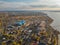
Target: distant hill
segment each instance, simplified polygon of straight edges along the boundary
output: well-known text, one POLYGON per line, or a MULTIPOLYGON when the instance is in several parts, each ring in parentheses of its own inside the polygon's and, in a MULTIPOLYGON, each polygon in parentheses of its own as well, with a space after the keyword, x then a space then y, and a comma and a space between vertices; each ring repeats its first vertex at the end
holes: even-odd
POLYGON ((43 11, 0 11, 0 13, 4 14, 3 13, 10 15, 26 15, 24 16, 28 15, 32 16, 33 15, 46 15, 48 14, 41 12, 43 11))

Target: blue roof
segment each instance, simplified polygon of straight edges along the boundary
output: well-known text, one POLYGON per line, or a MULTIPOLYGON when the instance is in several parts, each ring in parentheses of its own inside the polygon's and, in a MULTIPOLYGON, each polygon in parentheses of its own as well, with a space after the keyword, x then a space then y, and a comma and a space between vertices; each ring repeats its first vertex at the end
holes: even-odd
POLYGON ((26 21, 24 20, 20 20, 22 21, 16 22, 17 24, 21 25, 25 24, 26 21))

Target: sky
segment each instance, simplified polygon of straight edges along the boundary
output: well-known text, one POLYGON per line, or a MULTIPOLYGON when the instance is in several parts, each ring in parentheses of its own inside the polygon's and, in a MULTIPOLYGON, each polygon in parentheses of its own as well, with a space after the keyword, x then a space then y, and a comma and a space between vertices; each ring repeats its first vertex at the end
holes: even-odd
POLYGON ((60 10, 60 0, 0 0, 0 10, 60 10))

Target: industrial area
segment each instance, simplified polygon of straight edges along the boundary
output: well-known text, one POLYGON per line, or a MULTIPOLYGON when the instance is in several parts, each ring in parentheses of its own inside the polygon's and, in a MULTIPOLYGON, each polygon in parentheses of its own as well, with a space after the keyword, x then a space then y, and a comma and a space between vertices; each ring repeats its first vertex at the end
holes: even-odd
POLYGON ((58 38, 59 40, 58 36, 60 33, 60 32, 54 29, 50 26, 51 22, 52 24, 54 20, 52 19, 48 16, 47 15, 47 14, 40 12, 26 12, 20 11, 22 12, 0 12, 0 45, 58 45, 58 38))

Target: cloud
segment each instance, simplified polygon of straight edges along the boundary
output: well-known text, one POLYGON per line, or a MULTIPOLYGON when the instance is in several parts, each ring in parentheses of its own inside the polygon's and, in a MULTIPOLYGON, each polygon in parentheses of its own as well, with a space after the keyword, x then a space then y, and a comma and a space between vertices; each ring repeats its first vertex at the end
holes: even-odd
POLYGON ((0 0, 0 1, 11 2, 34 2, 39 0, 0 0))
POLYGON ((0 9, 25 9, 28 8, 26 9, 32 8, 30 6, 25 3, 21 2, 4 2, 0 1, 0 9))
POLYGON ((22 10, 27 9, 29 10, 30 9, 40 9, 45 8, 43 9, 48 8, 48 9, 53 8, 60 8, 60 7, 59 3, 56 3, 60 1, 50 0, 36 0, 38 1, 30 2, 19 2, 21 1, 17 2, 10 2, 4 1, 0 1, 0 10, 19 10, 24 9, 22 10))
POLYGON ((31 7, 36 8, 60 8, 60 6, 56 5, 30 5, 31 7))

